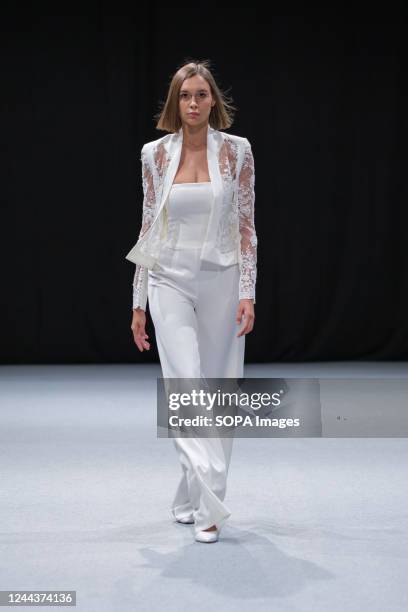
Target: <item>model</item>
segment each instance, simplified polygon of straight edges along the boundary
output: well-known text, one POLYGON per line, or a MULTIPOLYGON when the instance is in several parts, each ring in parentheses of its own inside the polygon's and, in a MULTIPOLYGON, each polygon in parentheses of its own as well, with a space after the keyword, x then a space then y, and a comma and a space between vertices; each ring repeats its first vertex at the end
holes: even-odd
MULTIPOLYGON (((144 200, 142 222, 138 241, 125 257, 136 264, 133 282, 133 317, 131 326, 135 342, 140 351, 150 350, 146 326, 146 309, 147 301, 154 326, 163 379, 243 378, 245 335, 253 330, 257 255, 257 239, 254 222, 255 182, 253 153, 248 139, 220 131, 232 125, 232 107, 217 85, 206 61, 188 62, 178 69, 171 81, 166 101, 158 117, 157 128, 169 133, 144 145, 141 154, 144 200)), ((219 438, 175 437, 174 443, 180 459, 182 474, 171 508, 173 517, 180 523, 194 523, 195 541, 205 543, 218 541, 220 528, 231 513, 224 502, 233 437, 219 438)))

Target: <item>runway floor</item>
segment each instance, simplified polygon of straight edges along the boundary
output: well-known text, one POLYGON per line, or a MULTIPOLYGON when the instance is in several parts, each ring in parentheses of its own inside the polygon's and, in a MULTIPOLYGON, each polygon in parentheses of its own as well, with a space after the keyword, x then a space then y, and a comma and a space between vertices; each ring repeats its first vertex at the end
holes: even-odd
MULTIPOLYGON (((234 440, 226 502, 232 513, 215 544, 201 544, 194 541, 193 526, 174 523, 168 508, 181 473, 172 440, 156 438, 156 378, 161 376, 159 366, 135 365, 96 366, 0 366, 0 499, 0 590, 76 590, 78 611, 91 612, 214 610, 216 606, 224 611, 402 612, 408 610, 408 445, 406 437, 331 437, 290 439, 254 438, 234 440)), ((403 363, 342 363, 320 364, 247 364, 244 374, 249 377, 292 376, 296 377, 361 378, 408 381, 408 365, 403 363)), ((379 405, 386 415, 389 398, 385 392, 379 405)))

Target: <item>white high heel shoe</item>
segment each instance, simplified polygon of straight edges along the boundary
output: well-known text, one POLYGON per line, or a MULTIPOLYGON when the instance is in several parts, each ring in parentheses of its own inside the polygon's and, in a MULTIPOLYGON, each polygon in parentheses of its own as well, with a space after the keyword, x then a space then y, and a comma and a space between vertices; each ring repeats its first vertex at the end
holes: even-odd
POLYGON ((210 531, 203 531, 203 530, 196 532, 195 537, 196 542, 208 543, 214 542, 218 541, 219 531, 217 528, 216 530, 210 531))
POLYGON ((194 523, 194 518, 193 514, 191 514, 187 516, 182 518, 177 518, 176 521, 180 523, 186 524, 190 524, 194 523))

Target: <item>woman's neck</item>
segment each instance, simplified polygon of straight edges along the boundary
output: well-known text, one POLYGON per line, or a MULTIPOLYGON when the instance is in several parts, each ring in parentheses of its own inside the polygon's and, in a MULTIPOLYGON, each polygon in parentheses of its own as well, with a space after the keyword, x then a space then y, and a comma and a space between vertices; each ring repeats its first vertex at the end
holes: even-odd
POLYGON ((183 126, 183 146, 189 149, 194 150, 198 150, 207 146, 207 135, 208 127, 206 123, 204 126, 196 128, 190 128, 190 126, 183 126))

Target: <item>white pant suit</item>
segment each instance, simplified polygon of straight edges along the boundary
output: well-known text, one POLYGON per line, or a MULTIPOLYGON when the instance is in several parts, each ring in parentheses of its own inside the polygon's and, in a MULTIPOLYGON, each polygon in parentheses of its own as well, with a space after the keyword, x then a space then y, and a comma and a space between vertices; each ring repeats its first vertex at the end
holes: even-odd
MULTIPOLYGON (((235 320, 239 303, 239 264, 226 267, 200 261, 201 247, 204 239, 213 198, 211 182, 173 183, 167 200, 168 233, 160 255, 160 270, 148 272, 148 297, 151 316, 154 325, 163 378, 243 378, 245 335, 236 337, 240 327, 235 320)), ((171 508, 172 515, 177 519, 193 515, 196 532, 215 525, 219 528, 231 514, 224 502, 233 438, 187 438, 177 437, 173 439, 180 460, 182 473, 171 508)))

